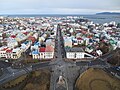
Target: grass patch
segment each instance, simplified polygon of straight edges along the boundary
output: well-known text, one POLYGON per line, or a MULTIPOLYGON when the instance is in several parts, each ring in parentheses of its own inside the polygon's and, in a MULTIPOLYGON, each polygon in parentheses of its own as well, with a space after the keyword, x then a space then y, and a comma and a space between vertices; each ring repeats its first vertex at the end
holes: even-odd
POLYGON ((32 75, 30 79, 26 85, 23 90, 49 90, 50 84, 50 72, 46 70, 42 71, 44 70, 40 71, 36 71, 31 73, 31 75, 32 75))
POLYGON ((100 69, 97 69, 91 68, 89 69, 82 74, 77 80, 75 87, 78 89, 76 90, 120 90, 120 80, 118 80, 118 79, 113 77, 109 75, 104 71, 100 69))

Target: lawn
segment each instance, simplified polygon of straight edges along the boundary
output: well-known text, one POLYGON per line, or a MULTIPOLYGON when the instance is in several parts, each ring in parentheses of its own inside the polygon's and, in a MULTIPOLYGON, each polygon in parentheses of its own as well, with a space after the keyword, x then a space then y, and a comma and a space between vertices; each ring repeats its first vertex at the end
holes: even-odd
POLYGON ((41 71, 36 71, 32 73, 32 77, 31 78, 26 85, 23 90, 49 90, 50 84, 50 72, 47 70, 43 70, 41 71))
POLYGON ((100 69, 97 69, 91 68, 89 69, 82 74, 77 80, 75 87, 78 89, 76 90, 120 90, 120 80, 119 80, 116 78, 111 76, 104 71, 100 69))

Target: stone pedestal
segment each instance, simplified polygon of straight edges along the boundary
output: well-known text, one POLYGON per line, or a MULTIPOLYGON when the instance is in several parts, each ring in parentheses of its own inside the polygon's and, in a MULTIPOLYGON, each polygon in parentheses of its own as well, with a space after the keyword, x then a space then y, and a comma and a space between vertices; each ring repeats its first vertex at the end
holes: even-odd
POLYGON ((63 77, 63 76, 59 76, 59 78, 57 84, 62 85, 66 84, 65 83, 65 81, 63 77))

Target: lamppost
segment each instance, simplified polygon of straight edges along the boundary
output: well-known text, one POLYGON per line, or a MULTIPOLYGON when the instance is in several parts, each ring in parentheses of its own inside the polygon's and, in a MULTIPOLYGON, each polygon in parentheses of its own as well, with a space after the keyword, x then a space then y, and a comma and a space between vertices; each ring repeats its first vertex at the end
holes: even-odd
POLYGON ((12 75, 14 76, 15 73, 13 71, 12 75))

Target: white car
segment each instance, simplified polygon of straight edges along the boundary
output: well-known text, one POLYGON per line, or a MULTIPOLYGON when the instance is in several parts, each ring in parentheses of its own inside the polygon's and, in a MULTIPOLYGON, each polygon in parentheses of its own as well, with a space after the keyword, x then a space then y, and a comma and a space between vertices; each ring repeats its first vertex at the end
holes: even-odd
POLYGON ((119 71, 120 71, 120 66, 116 69, 119 71))
POLYGON ((7 60, 5 60, 5 62, 10 62, 7 60))

